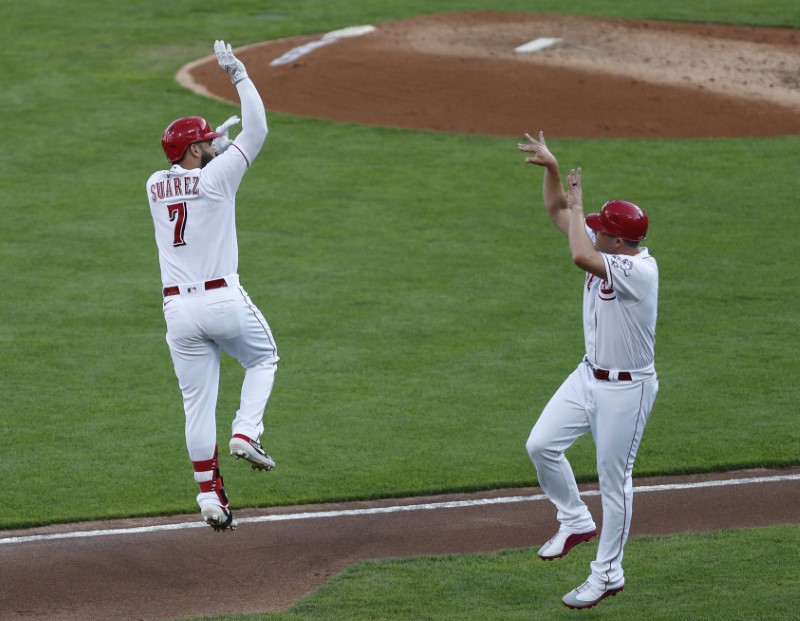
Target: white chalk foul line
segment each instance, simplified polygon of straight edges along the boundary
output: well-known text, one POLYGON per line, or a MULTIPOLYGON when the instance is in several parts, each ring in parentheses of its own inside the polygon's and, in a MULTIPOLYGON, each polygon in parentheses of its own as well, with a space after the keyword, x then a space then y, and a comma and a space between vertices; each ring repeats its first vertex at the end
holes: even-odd
MULTIPOLYGON (((523 496, 513 496, 479 499, 360 509, 308 512, 277 515, 268 515, 237 519, 237 524, 288 521, 309 519, 332 518, 431 510, 473 507, 500 504, 509 504, 544 500, 547 498, 542 494, 523 496)), ((0 538, 0 545, 64 539, 147 533, 195 528, 207 528, 206 522, 196 522, 102 530, 69 532, 50 534, 0 538)), ((633 493, 652 492, 659 492, 787 481, 800 481, 800 474, 794 474, 685 483, 639 486, 633 488, 633 493)), ((580 492, 583 497, 600 496, 599 489, 580 492)))

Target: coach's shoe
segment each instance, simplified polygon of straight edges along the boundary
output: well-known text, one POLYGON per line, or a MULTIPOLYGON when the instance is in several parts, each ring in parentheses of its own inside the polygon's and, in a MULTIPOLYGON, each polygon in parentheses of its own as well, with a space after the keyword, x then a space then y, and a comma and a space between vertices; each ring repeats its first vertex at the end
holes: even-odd
POLYGON ((566 594, 562 599, 563 604, 569 608, 574 609, 580 609, 591 608, 607 597, 614 596, 625 588, 623 584, 615 588, 600 589, 592 585, 587 581, 572 591, 566 594))
POLYGON ((541 559, 549 561, 566 556, 572 548, 581 543, 587 542, 598 534, 596 529, 583 533, 572 533, 566 530, 562 526, 553 538, 552 538, 540 548, 538 555, 541 559))
POLYGON ((275 466, 275 462, 264 450, 259 442, 248 437, 242 434, 235 434, 230 441, 229 445, 230 453, 235 459, 243 459, 249 462, 253 470, 258 470, 271 471, 275 466))
POLYGON ((228 503, 227 498, 224 494, 220 495, 215 492, 199 493, 196 499, 200 507, 202 517, 215 531, 232 530, 236 530, 236 524, 233 520, 233 516, 228 503))

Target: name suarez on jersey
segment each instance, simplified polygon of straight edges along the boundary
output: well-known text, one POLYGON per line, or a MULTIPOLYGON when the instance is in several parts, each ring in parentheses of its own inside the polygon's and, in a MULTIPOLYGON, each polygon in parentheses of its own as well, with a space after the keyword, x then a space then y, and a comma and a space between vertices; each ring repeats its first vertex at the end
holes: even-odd
POLYGON ((152 201, 181 196, 199 195, 198 187, 200 179, 200 176, 184 176, 170 178, 151 184, 150 189, 152 201))

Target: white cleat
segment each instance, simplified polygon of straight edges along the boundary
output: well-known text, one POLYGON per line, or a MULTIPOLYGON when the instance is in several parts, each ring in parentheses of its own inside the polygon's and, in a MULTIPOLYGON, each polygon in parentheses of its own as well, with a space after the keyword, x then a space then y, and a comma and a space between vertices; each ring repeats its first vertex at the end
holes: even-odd
POLYGON ((274 461, 264 450, 259 442, 248 437, 242 434, 235 434, 229 444, 230 454, 237 459, 243 459, 250 463, 252 469, 268 471, 272 470, 276 465, 274 461))
POLYGON ((575 546, 588 541, 597 535, 596 529, 583 533, 571 533, 563 528, 560 528, 556 535, 543 545, 537 555, 544 560, 552 560, 566 556, 575 546))
POLYGON ((207 503, 201 507, 201 513, 204 519, 215 531, 232 530, 236 530, 236 524, 233 520, 232 511, 227 507, 223 507, 214 503, 207 503))
POLYGON ((591 585, 587 580, 586 582, 567 594, 562 599, 563 604, 572 609, 580 609, 591 608, 607 597, 614 596, 624 589, 624 585, 614 588, 600 589, 591 585))

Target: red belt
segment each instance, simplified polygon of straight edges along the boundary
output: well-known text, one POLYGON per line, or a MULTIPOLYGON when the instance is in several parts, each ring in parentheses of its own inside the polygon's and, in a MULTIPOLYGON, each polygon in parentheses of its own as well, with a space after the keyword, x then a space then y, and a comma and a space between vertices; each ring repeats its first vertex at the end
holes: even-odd
MULTIPOLYGON (((593 376, 598 380, 605 381, 609 381, 610 371, 596 368, 592 368, 593 376)), ((618 381, 632 381, 632 377, 630 372, 622 371, 618 373, 618 381)))
MULTIPOLYGON (((224 278, 220 278, 204 282, 204 290, 211 290, 229 286, 228 285, 224 278)), ((177 285, 163 288, 163 296, 166 297, 180 294, 180 289, 177 285)))

